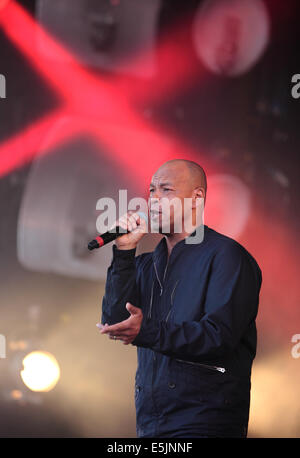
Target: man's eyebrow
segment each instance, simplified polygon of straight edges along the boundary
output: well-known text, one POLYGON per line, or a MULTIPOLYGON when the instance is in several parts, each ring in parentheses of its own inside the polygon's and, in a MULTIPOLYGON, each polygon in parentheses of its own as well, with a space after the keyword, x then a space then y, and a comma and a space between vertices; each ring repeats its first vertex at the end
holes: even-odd
MULTIPOLYGON (((169 185, 167 186, 173 186, 171 183, 167 182, 163 183, 160 183, 159 186, 161 187, 169 185)), ((155 187, 155 184, 151 183, 150 183, 149 187, 155 187)))

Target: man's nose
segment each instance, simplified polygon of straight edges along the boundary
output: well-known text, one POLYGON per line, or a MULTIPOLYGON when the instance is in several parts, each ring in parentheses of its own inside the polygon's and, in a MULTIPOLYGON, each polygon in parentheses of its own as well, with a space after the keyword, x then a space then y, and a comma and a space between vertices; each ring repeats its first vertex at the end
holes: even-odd
POLYGON ((158 192, 158 194, 154 193, 152 195, 152 192, 148 202, 149 203, 149 207, 154 210, 158 210, 160 206, 160 196, 158 192))

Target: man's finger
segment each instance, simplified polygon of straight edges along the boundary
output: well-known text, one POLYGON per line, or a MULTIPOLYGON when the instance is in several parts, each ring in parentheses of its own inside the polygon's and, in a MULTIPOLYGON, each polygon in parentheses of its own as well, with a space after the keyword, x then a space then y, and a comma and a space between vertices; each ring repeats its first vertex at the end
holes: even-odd
POLYGON ((131 343, 134 340, 134 336, 113 336, 109 335, 109 339, 114 340, 118 340, 125 344, 131 343))
MULTIPOLYGON (((128 322, 122 322, 110 326, 106 326, 106 327, 101 329, 100 332, 103 333, 120 332, 124 331, 123 332, 131 328, 128 326, 128 322)), ((127 321, 126 319, 125 321, 127 321)))
POLYGON ((123 339, 119 336, 115 336, 109 335, 109 339, 114 340, 121 340, 123 339))
POLYGON ((120 338, 129 338, 133 336, 134 334, 131 332, 123 333, 111 332, 113 333, 109 333, 108 335, 113 338, 115 337, 120 338))
POLYGON ((107 323, 104 325, 100 323, 97 323, 96 325, 100 331, 102 329, 106 326, 108 326, 107 323))

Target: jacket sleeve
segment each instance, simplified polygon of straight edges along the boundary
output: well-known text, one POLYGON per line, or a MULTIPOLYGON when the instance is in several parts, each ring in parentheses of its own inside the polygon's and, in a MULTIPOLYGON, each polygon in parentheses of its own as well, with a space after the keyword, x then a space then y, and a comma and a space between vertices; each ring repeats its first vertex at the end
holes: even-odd
POLYGON ((125 306, 127 302, 131 302, 134 306, 139 307, 139 296, 136 273, 136 261, 142 256, 135 257, 136 249, 126 250, 118 250, 115 244, 113 246, 113 256, 111 264, 108 269, 105 287, 105 293, 102 302, 102 308, 101 323, 103 324, 107 323, 110 325, 126 320, 130 315, 125 306))
POLYGON ((208 285, 203 314, 199 321, 185 321, 181 323, 149 320, 143 319, 140 331, 132 344, 137 346, 148 347, 163 354, 188 360, 195 360, 218 359, 234 349, 242 337, 251 321, 256 319, 261 281, 261 271, 253 257, 240 246, 232 244, 228 244, 217 253, 213 261, 208 285))

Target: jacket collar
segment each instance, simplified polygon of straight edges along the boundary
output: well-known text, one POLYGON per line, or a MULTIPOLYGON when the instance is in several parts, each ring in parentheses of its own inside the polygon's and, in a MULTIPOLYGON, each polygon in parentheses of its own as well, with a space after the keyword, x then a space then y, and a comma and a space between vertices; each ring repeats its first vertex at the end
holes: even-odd
MULTIPOLYGON (((156 247, 152 254, 153 260, 157 265, 163 264, 163 260, 167 263, 167 257, 168 251, 167 247, 166 236, 164 236, 160 241, 156 247)), ((187 250, 191 247, 198 246, 200 243, 194 244, 186 243, 186 239, 189 237, 193 237, 196 233, 197 228, 191 234, 180 241, 173 247, 169 260, 169 263, 173 261, 183 250, 187 250)), ((208 226, 204 225, 201 225, 204 232, 204 239, 208 229, 208 226)))

